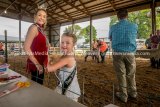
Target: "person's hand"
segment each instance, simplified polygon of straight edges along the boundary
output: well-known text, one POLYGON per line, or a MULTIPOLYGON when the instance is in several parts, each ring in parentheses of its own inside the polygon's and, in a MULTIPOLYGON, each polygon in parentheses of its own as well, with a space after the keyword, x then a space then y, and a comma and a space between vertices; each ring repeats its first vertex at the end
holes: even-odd
POLYGON ((52 65, 48 64, 46 70, 48 73, 51 72, 51 66, 52 65))
POLYGON ((44 72, 48 73, 48 71, 47 66, 44 66, 44 72))
POLYGON ((40 75, 41 74, 43 73, 43 69, 42 65, 38 64, 36 64, 36 67, 40 75))

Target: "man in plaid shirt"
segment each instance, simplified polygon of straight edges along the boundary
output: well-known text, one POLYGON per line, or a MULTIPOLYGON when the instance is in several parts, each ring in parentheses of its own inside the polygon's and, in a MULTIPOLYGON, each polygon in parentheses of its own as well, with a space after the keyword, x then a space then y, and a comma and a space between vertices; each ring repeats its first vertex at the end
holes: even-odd
POLYGON ((117 77, 119 86, 119 92, 116 93, 116 95, 121 101, 126 102, 127 102, 128 98, 128 95, 133 98, 135 98, 137 97, 137 93, 135 77, 136 69, 136 65, 134 53, 136 52, 136 40, 137 32, 138 28, 136 24, 131 23, 127 20, 128 14, 127 10, 123 9, 124 10, 120 10, 117 12, 117 16, 119 20, 119 22, 111 27, 109 33, 109 37, 112 42, 113 58, 113 62, 114 68, 116 72, 117 77))

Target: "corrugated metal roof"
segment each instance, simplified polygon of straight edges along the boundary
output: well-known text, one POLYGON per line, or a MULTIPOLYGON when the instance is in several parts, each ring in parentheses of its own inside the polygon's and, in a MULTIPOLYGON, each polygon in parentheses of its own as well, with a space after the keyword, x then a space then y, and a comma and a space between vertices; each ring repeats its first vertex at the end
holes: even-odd
MULTIPOLYGON (((109 13, 107 14, 111 15, 115 14, 115 11, 122 8, 127 8, 130 10, 128 11, 133 11, 146 8, 150 8, 150 4, 154 1, 152 0, 0 0, 0 13, 2 13, 1 16, 17 19, 19 18, 19 16, 20 12, 23 17, 22 16, 22 20, 27 21, 33 22, 33 17, 38 5, 46 4, 44 5, 47 7, 48 19, 48 24, 58 24, 66 22, 78 20, 82 18, 85 18, 91 16, 100 15, 98 14, 109 13), (3 12, 7 7, 8 14, 4 14, 3 12), (112 13, 112 14, 108 14, 110 13, 112 13)), ((160 0, 156 0, 157 4, 159 4, 160 6, 160 0)))

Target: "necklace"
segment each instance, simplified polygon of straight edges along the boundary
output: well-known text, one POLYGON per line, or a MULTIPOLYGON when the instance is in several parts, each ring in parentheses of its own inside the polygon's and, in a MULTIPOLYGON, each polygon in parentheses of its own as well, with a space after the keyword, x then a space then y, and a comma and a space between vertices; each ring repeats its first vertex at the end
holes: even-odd
POLYGON ((47 38, 44 33, 44 32, 40 26, 36 23, 34 24, 38 27, 38 31, 40 31, 45 38, 46 40, 46 46, 50 45, 49 44, 49 42, 47 38))

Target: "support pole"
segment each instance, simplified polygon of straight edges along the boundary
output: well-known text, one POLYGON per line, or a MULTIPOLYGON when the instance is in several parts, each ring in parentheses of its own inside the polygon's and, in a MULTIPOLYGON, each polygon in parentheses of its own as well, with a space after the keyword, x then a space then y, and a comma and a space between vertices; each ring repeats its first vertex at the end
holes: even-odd
POLYGON ((90 16, 90 51, 92 48, 92 38, 93 40, 92 34, 93 30, 92 32, 92 16, 90 16))
POLYGON ((151 6, 152 20, 152 34, 155 34, 156 32, 156 14, 155 9, 156 3, 155 5, 155 0, 153 0, 151 6))
POLYGON ((74 31, 74 19, 72 22, 72 34, 74 31))
POLYGON ((53 44, 50 42, 52 41, 51 32, 51 25, 49 25, 49 36, 48 34, 49 39, 49 43, 53 44))
POLYGON ((5 63, 8 63, 8 52, 7 49, 8 51, 7 46, 7 30, 4 31, 5 35, 5 63))
POLYGON ((21 41, 21 22, 22 18, 21 11, 21 5, 19 5, 19 13, 20 11, 19 18, 19 50, 20 56, 22 52, 21 41))

